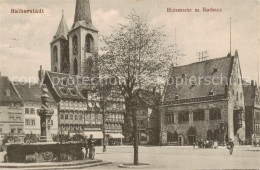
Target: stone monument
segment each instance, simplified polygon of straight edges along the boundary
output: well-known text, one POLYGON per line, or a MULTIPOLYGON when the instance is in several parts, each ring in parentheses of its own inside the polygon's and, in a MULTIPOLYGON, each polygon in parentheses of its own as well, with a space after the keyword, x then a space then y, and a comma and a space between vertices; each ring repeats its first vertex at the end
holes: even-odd
POLYGON ((48 89, 47 88, 43 88, 42 93, 43 91, 43 95, 41 96, 42 106, 41 104, 41 109, 38 109, 37 112, 40 117, 41 136, 40 139, 41 142, 50 142, 52 141, 51 130, 51 118, 54 113, 54 110, 52 109, 50 109, 50 107, 48 99, 49 97, 47 93, 48 93, 48 89))

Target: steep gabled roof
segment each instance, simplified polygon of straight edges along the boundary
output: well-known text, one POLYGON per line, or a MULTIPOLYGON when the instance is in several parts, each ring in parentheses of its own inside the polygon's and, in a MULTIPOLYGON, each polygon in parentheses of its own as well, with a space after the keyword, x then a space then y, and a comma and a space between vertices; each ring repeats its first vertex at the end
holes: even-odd
POLYGON ((159 101, 159 93, 155 93, 149 90, 145 89, 137 89, 139 90, 135 90, 134 93, 138 93, 137 92, 139 93, 138 98, 139 100, 140 98, 139 103, 140 105, 155 106, 157 101, 159 101))
POLYGON ((1 76, 0 77, 0 101, 7 102, 20 102, 22 101, 15 89, 12 83, 8 78, 9 77, 1 76), (7 91, 11 92, 10 93, 10 96, 6 95, 7 91))
POLYGON ((53 36, 53 41, 58 40, 56 39, 62 38, 67 40, 67 36, 69 31, 66 21, 64 17, 64 15, 62 12, 62 17, 59 24, 58 28, 54 37, 53 36))
MULTIPOLYGON (((84 98, 81 94, 77 87, 77 83, 79 83, 75 80, 78 80, 77 76, 61 73, 46 71, 45 79, 47 79, 51 82, 51 85, 55 92, 57 96, 61 99, 80 100, 84 100, 84 98)), ((48 83, 47 86, 49 85, 48 83)), ((43 80, 45 81, 47 80, 43 80)))
POLYGON ((74 23, 73 24, 70 30, 70 31, 75 29, 79 27, 83 27, 94 31, 98 32, 98 30, 93 24, 88 22, 84 20, 82 21, 78 21, 74 23))
MULTIPOLYGON (((43 84, 41 87, 40 84, 34 84, 26 83, 14 82, 14 86, 19 94, 23 101, 30 101, 41 102, 41 97, 43 94, 42 89, 47 87, 43 84)), ((49 102, 56 102, 50 93, 49 91, 48 93, 49 99, 48 97, 49 102)))
POLYGON ((74 22, 70 30, 71 31, 79 27, 83 27, 94 31, 98 32, 97 28, 92 24, 92 22, 90 6, 89 0, 77 0, 76 3, 75 14, 74 18, 74 22))
POLYGON ((84 20, 90 23, 92 23, 91 15, 90 6, 89 0, 76 0, 76 6, 75 10, 74 23, 78 21, 80 21, 84 20))
POLYGON ((175 96, 178 96, 178 99, 188 99, 204 97, 209 96, 209 92, 212 91, 214 92, 214 95, 221 95, 226 93, 226 85, 228 85, 228 82, 231 72, 232 65, 234 57, 228 56, 229 57, 218 58, 194 63, 187 65, 175 67, 172 67, 169 72, 169 78, 172 78, 173 81, 170 80, 167 82, 172 84, 166 84, 165 94, 164 101, 176 101, 175 96), (225 78, 227 79, 220 79, 225 78))

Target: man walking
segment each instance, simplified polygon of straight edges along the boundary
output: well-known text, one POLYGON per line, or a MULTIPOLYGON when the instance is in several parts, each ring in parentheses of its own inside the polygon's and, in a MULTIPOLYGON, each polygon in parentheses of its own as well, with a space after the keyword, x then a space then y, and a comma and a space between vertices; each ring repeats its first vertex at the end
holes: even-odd
POLYGON ((228 143, 227 144, 227 149, 229 149, 230 156, 231 154, 232 156, 234 145, 234 144, 231 138, 230 138, 228 143))

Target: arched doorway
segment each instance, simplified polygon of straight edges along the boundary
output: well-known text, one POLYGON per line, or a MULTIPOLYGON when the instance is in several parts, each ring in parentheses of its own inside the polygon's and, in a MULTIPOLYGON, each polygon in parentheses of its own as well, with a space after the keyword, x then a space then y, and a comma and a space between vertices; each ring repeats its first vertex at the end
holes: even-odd
POLYGON ((73 68, 73 73, 74 75, 78 75, 78 66, 77 59, 74 59, 73 68))
POLYGON ((196 142, 196 138, 197 132, 195 128, 194 127, 190 127, 187 133, 188 139, 188 144, 191 145, 196 142))
POLYGON ((207 133, 207 140, 213 140, 213 134, 212 130, 208 130, 207 133))
POLYGON ((220 134, 220 130, 219 129, 215 129, 214 132, 214 140, 215 140, 219 141, 220 139, 219 140, 220 134))
POLYGON ((185 145, 184 144, 184 139, 183 135, 180 134, 178 137, 178 144, 181 146, 185 145))

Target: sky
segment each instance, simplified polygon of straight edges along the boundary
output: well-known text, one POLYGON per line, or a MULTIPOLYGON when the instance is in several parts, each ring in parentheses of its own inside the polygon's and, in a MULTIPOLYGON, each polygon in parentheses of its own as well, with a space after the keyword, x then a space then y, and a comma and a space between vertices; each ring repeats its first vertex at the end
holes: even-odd
MULTIPOLYGON (((134 9, 138 14, 147 16, 149 24, 153 27, 163 26, 163 30, 168 36, 168 43, 173 44, 176 40, 179 50, 186 55, 179 61, 179 65, 189 64, 198 61, 198 52, 207 50, 209 59, 227 56, 230 50, 230 17, 232 18, 231 37, 231 52, 233 56, 237 49, 243 76, 248 79, 258 80, 259 73, 260 43, 260 1, 254 0, 148 0, 90 0, 92 19, 93 23, 99 31, 99 35, 110 35, 112 31, 117 25, 126 21, 125 17, 134 9), (167 8, 178 9, 183 8, 200 9, 201 12, 167 12, 167 8), (203 7, 208 8, 215 8, 222 9, 222 12, 202 12, 203 7)), ((0 0, 0 70, 2 76, 9 76, 10 78, 23 77, 26 79, 37 76, 40 65, 46 70, 50 70, 51 66, 50 59, 50 43, 56 31, 62 15, 62 10, 64 10, 64 16, 70 29, 74 19, 75 6, 76 0, 0 0), (12 14, 10 9, 44 9, 44 14, 12 14)))

